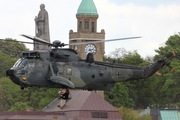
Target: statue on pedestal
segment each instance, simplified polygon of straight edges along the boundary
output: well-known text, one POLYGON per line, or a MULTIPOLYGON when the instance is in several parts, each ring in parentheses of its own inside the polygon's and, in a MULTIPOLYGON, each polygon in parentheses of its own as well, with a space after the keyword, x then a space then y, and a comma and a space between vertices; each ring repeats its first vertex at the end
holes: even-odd
MULTIPOLYGON (((50 42, 49 28, 49 24, 48 13, 45 9, 45 5, 43 4, 41 4, 40 7, 40 12, 39 10, 38 16, 36 16, 34 20, 35 20, 35 36, 43 39, 49 42, 50 42)), ((39 50, 49 49, 47 45, 43 45, 39 44, 39 46, 37 42, 34 42, 37 44, 34 44, 34 50, 38 50, 41 49, 39 50)))

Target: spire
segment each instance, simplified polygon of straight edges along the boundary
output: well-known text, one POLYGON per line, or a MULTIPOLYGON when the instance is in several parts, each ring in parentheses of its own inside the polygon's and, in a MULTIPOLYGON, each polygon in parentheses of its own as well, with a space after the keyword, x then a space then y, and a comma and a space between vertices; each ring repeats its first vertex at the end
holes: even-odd
POLYGON ((93 1, 94 0, 82 0, 77 12, 77 15, 91 15, 95 16, 93 15, 98 16, 97 10, 95 5, 93 1))

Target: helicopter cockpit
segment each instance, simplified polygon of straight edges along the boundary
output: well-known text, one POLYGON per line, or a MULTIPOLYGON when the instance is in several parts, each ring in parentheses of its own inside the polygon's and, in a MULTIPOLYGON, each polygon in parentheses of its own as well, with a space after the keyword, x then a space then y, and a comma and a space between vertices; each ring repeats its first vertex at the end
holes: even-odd
POLYGON ((14 64, 12 68, 24 68, 27 64, 27 59, 23 58, 19 58, 21 59, 17 59, 19 60, 14 64))
POLYGON ((16 75, 14 74, 20 75, 24 75, 25 73, 26 66, 28 66, 28 68, 34 68, 35 66, 35 61, 38 60, 48 60, 49 58, 49 52, 47 51, 26 51, 28 52, 23 52, 22 55, 23 56, 19 59, 17 61, 13 66, 7 73, 7 75, 12 76, 16 75))
POLYGON ((16 70, 16 74, 19 75, 24 75, 25 73, 25 69, 24 69, 28 62, 29 61, 25 58, 22 58, 18 59, 18 60, 13 66, 11 69, 12 70, 16 70))

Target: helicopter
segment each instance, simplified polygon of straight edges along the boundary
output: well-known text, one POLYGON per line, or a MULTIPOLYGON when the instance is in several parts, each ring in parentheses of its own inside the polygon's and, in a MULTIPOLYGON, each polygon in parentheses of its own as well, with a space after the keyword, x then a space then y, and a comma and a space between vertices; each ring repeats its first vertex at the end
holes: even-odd
POLYGON ((146 67, 129 65, 127 64, 120 64, 104 62, 96 61, 94 59, 93 53, 89 52, 85 60, 78 56, 76 50, 65 48, 61 48, 68 45, 78 45, 90 43, 106 42, 111 41, 132 39, 141 38, 139 37, 133 37, 116 39, 106 40, 99 40, 92 42, 87 42, 67 44, 62 43, 58 40, 55 40, 52 44, 40 38, 28 35, 21 34, 22 36, 42 44, 53 47, 51 50, 36 50, 26 51, 22 53, 22 57, 18 59, 11 69, 6 70, 6 74, 15 84, 19 85, 22 90, 27 87, 36 87, 59 88, 77 89, 90 90, 110 90, 116 82, 135 81, 133 80, 145 79, 153 75, 157 71, 167 64, 167 60, 164 58, 160 58, 155 62, 146 67))

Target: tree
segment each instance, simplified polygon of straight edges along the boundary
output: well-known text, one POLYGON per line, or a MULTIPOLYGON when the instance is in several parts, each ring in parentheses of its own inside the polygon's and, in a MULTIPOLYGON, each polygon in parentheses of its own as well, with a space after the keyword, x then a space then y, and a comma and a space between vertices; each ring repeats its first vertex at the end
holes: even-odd
POLYGON ((106 95, 108 94, 105 94, 105 99, 110 102, 113 106, 119 107, 124 106, 130 108, 134 107, 135 104, 134 103, 133 99, 129 97, 128 88, 124 84, 120 82, 121 83, 116 83, 112 89, 111 88, 110 94, 114 95, 113 96, 113 99, 108 99, 110 98, 106 95))
POLYGON ((10 106, 13 106, 15 102, 14 101, 15 98, 19 96, 16 96, 17 90, 18 92, 19 87, 12 82, 9 78, 3 77, 0 79, 0 86, 2 89, 1 95, 3 95, 3 98, 1 102, 0 103, 1 105, 0 106, 4 106, 5 109, 2 111, 6 111, 12 107, 10 106))
MULTIPOLYGON (((119 103, 118 102, 118 100, 111 100, 107 99, 108 101, 114 105, 116 103, 116 107, 118 104, 120 105, 125 105, 125 107, 145 107, 150 103, 154 103, 155 101, 156 93, 155 95, 154 85, 155 81, 154 77, 157 77, 155 76, 148 78, 144 80, 141 80, 137 81, 137 80, 120 83, 123 85, 117 84, 116 83, 115 88, 111 89, 116 93, 112 93, 116 96, 118 95, 119 97, 120 95, 124 96, 127 101, 132 100, 133 105, 131 104, 127 104, 125 100, 124 103, 119 103), (129 89, 124 89, 124 87, 127 88, 129 89), (123 92, 122 90, 123 88, 123 92), (121 89, 121 93, 120 91, 121 89), (114 101, 115 103, 113 103, 114 101), (116 90, 113 90, 114 89, 116 90), (129 91, 126 91, 127 90, 129 91)), ((105 56, 104 59, 106 61, 115 61, 118 63, 133 65, 140 66, 147 66, 150 64, 141 58, 141 56, 136 52, 138 51, 126 51, 126 54, 123 54, 123 56, 124 57, 116 58, 112 58, 108 57, 107 60, 105 56)), ((123 53, 124 53, 125 50, 123 50, 123 53)), ((119 50, 121 50, 120 48, 119 50)), ((117 99, 116 97, 115 99, 117 99)))
POLYGON ((157 59, 162 56, 166 56, 167 60, 171 63, 166 66, 162 71, 161 69, 161 74, 162 74, 160 79, 161 83, 160 81, 158 85, 159 86, 159 90, 158 88, 157 90, 159 94, 159 96, 158 98, 162 101, 159 101, 161 105, 162 104, 175 103, 179 102, 178 99, 180 99, 180 93, 179 89, 180 85, 179 77, 180 73, 180 46, 179 48, 180 42, 180 36, 175 34, 175 35, 169 37, 165 44, 167 44, 163 47, 161 47, 157 50, 155 50, 158 54, 154 57, 157 59))
POLYGON ((43 108, 53 100, 56 98, 57 98, 58 94, 57 90, 58 91, 60 90, 56 88, 50 88, 48 89, 47 89, 45 93, 46 93, 45 97, 43 97, 40 101, 37 109, 40 110, 43 108))
POLYGON ((5 96, 2 86, 0 86, 0 113, 2 111, 6 111, 7 109, 5 105, 5 101, 4 100, 5 96))
POLYGON ((27 50, 27 49, 23 43, 15 42, 17 40, 10 39, 12 38, 8 38, 4 40, 1 40, 0 43, 0 67, 1 65, 0 70, 0 77, 6 76, 6 70, 11 68, 17 59, 21 56, 22 52, 27 50))
POLYGON ((30 107, 34 108, 34 110, 40 110, 44 107, 54 99, 57 98, 58 94, 58 89, 56 88, 47 89, 49 88, 43 88, 29 87, 23 90, 21 90, 19 86, 13 83, 9 78, 4 77, 0 79, 0 90, 2 87, 2 91, 0 93, 1 98, 2 96, 2 101, 0 101, 0 106, 4 106, 4 111, 8 111, 6 110, 13 111, 18 111, 25 110, 30 107))
POLYGON ((109 56, 111 58, 115 58, 120 59, 127 55, 129 53, 126 49, 125 51, 125 48, 116 48, 114 52, 113 50, 109 56))
POLYGON ((0 52, 0 77, 6 76, 6 70, 11 68, 17 59, 15 58, 13 58, 6 54, 1 51, 0 52))
POLYGON ((16 57, 17 58, 21 57, 21 55, 23 51, 27 51, 28 50, 24 44, 16 41, 15 39, 7 38, 5 40, 1 40, 0 43, 0 50, 4 53, 12 57, 16 57))
POLYGON ((123 107, 119 107, 121 108, 118 108, 118 110, 123 120, 152 120, 151 116, 146 114, 140 116, 139 113, 136 112, 132 109, 123 107))
POLYGON ((126 64, 134 65, 138 66, 142 63, 144 62, 143 58, 141 58, 141 56, 137 53, 136 49, 135 51, 129 52, 128 51, 128 55, 127 53, 121 60, 121 63, 126 64))
MULTIPOLYGON (((153 103, 155 102, 154 100, 155 96, 155 92, 153 86, 154 88, 154 80, 153 76, 148 78, 147 78, 143 80, 138 80, 131 82, 133 81, 127 82, 125 82, 126 85, 129 89, 129 96, 133 99, 135 103, 135 107, 139 108, 143 108, 147 106, 149 103, 153 103)), ((150 64, 141 58, 141 56, 136 52, 138 51, 134 51, 132 52, 128 52, 130 53, 125 56, 125 57, 121 59, 122 63, 134 65, 139 66, 147 66, 150 64)))
POLYGON ((24 44, 20 43, 15 40, 8 38, 7 39, 0 41, 0 86, 0 111, 8 111, 6 110, 13 111, 18 111, 25 110, 30 107, 32 107, 36 110, 42 109, 45 106, 55 98, 57 97, 57 95, 58 89, 38 88, 33 88, 35 87, 29 88, 27 88, 22 91, 19 86, 13 83, 10 79, 5 77, 6 75, 6 70, 11 68, 15 62, 21 55, 22 52, 27 50, 27 49, 24 44))

